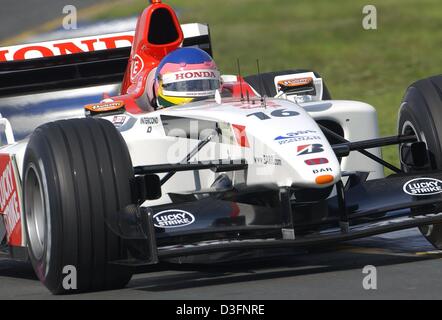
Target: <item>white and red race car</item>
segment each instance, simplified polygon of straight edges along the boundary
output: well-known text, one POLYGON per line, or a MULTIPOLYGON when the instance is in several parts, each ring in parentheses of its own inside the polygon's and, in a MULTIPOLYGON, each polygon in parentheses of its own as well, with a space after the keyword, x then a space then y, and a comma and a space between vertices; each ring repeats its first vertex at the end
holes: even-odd
POLYGON ((0 150, 0 242, 11 258, 29 260, 40 279, 54 294, 116 288, 127 284, 135 267, 178 258, 182 261, 195 261, 187 257, 202 257, 209 262, 217 253, 260 252, 281 248, 318 246, 418 226, 435 246, 441 246, 442 236, 440 206, 442 199, 442 110, 442 76, 417 81, 407 91, 400 109, 398 135, 379 139, 376 110, 363 102, 333 100, 319 75, 309 70, 291 70, 247 76, 223 75, 223 88, 230 94, 182 106, 155 110, 148 103, 148 92, 153 70, 167 53, 181 46, 197 46, 212 54, 208 26, 200 24, 180 25, 173 9, 155 0, 141 15, 135 32, 123 33, 0 48, 0 126, 3 145, 0 150), (63 105, 72 94, 88 97, 100 90, 115 90, 114 83, 122 82, 118 94, 96 103, 83 99, 78 100, 85 108, 64 109, 63 105), (401 169, 382 160, 380 147, 394 144, 400 146, 401 169), (75 288, 63 286, 65 266, 74 266, 78 274, 78 283, 75 288), (384 167, 396 173, 384 178, 384 167))

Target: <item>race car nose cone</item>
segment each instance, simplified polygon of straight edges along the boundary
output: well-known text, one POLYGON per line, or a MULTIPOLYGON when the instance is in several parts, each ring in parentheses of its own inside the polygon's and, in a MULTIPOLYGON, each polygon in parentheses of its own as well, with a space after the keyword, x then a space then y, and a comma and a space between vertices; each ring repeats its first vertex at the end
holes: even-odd
POLYGON ((315 181, 317 183, 315 184, 322 185, 332 183, 334 180, 334 176, 332 175, 323 175, 316 177, 315 181))

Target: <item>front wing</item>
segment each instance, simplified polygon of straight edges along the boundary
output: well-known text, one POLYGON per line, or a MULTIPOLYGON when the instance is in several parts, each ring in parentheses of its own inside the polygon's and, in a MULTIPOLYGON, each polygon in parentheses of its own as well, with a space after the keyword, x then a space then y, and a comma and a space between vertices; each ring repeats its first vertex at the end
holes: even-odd
POLYGON ((264 186, 257 188, 231 189, 203 192, 195 194, 174 194, 170 196, 175 201, 171 204, 147 208, 136 208, 139 212, 137 221, 133 219, 133 214, 121 214, 118 226, 110 226, 126 240, 133 256, 128 260, 115 262, 122 264, 139 265, 155 263, 164 259, 222 252, 258 250, 281 248, 305 248, 335 244, 339 242, 415 227, 442 223, 442 172, 393 175, 386 178, 366 181, 367 173, 356 172, 349 173, 346 185, 340 191, 338 185, 336 195, 322 201, 310 202, 297 202, 288 189, 281 189, 271 186, 264 186))

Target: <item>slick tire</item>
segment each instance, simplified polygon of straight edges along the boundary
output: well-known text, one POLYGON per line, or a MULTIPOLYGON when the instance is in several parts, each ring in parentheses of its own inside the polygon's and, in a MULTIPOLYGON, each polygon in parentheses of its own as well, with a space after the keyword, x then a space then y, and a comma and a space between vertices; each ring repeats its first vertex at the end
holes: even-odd
MULTIPOLYGON (((275 72, 261 73, 261 81, 259 75, 253 75, 245 77, 244 80, 253 87, 253 89, 261 95, 265 95, 268 97, 273 97, 277 94, 274 82, 274 78, 278 76, 293 74, 308 72, 311 70, 303 70, 299 69, 297 70, 288 70, 275 72), (262 89, 263 92, 261 92, 261 87, 262 89), (262 80, 262 84, 260 83, 262 80)), ((331 96, 329 92, 327 87, 324 81, 323 86, 323 95, 322 100, 331 100, 331 96)), ((319 73, 314 72, 316 77, 320 77, 319 73)))
POLYGON ((25 153, 23 167, 23 190, 25 225, 30 260, 39 279, 53 294, 62 294, 123 288, 131 278, 131 271, 110 262, 127 258, 127 253, 123 241, 109 226, 116 223, 119 210, 131 203, 130 181, 134 175, 130 156, 125 142, 120 134, 111 123, 105 120, 88 118, 65 120, 49 123, 37 128, 31 136, 25 153))
MULTIPOLYGON (((398 126, 398 134, 415 134, 418 138, 418 140, 426 143, 430 165, 432 170, 442 170, 442 75, 440 75, 420 80, 414 83, 408 88, 405 94, 399 111, 398 126)), ((442 249, 442 223, 436 225, 424 226, 419 228, 421 232, 427 239, 432 244, 438 249, 442 249)), ((401 167, 406 172, 412 172, 411 168, 407 167, 401 159, 401 167)))

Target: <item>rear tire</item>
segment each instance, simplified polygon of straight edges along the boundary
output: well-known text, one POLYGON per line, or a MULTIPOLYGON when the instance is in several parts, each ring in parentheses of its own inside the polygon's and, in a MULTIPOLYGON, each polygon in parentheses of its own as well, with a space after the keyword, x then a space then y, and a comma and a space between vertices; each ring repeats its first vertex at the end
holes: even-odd
POLYGON ((58 121, 46 124, 36 129, 29 140, 24 158, 23 177, 23 185, 25 216, 25 228, 28 241, 29 256, 36 274, 43 284, 54 294, 73 293, 125 287, 131 277, 130 270, 109 263, 126 258, 127 255, 123 240, 110 230, 109 225, 115 223, 119 210, 131 203, 130 181, 134 175, 130 156, 126 145, 122 137, 112 124, 106 120, 89 118, 58 121), (72 274, 73 266, 76 271, 76 284, 65 277, 72 274))
MULTIPOLYGON (((289 70, 273 72, 261 73, 262 85, 260 84, 261 80, 259 75, 253 75, 245 77, 244 80, 253 87, 253 89, 261 95, 265 95, 268 97, 273 97, 277 94, 274 82, 274 78, 278 76, 293 74, 308 72, 311 72, 311 70, 304 70, 299 69, 295 70, 289 70), (260 91, 261 86, 263 92, 260 91)), ((322 100, 331 100, 331 96, 324 81, 323 83, 323 93, 322 100)), ((314 72, 316 77, 320 77, 319 73, 314 72)))
MULTIPOLYGON (((430 165, 432 170, 442 170, 442 76, 435 76, 426 79, 420 80, 412 84, 407 90, 404 97, 399 111, 398 130, 398 134, 415 134, 418 138, 418 140, 426 143, 427 147, 430 165)), ((431 243, 438 249, 442 249, 442 224, 438 224, 418 228, 427 239, 431 243)), ((406 172, 410 172, 413 170, 405 164, 401 158, 401 167, 406 172)))

